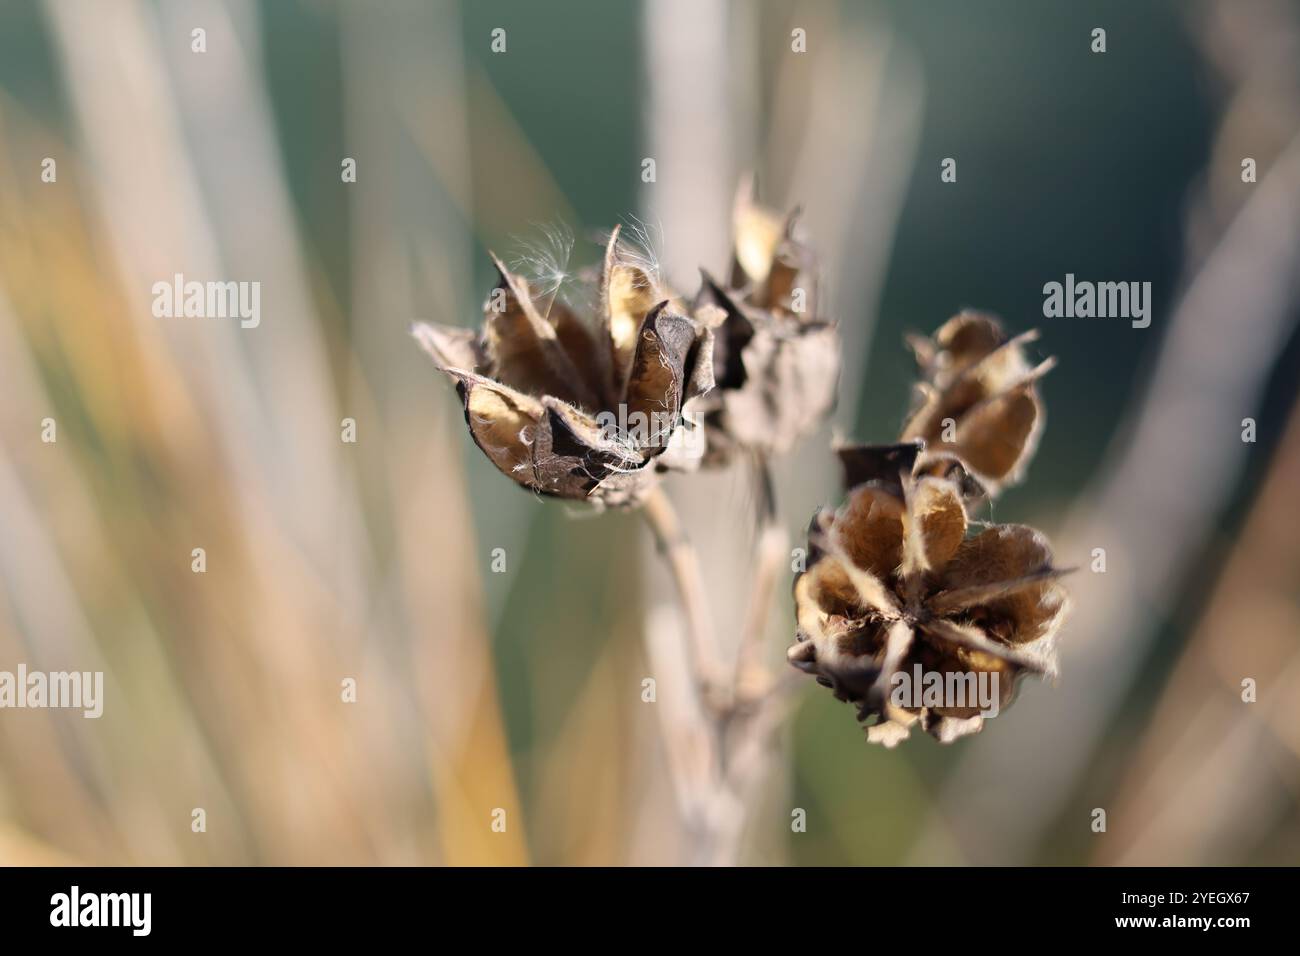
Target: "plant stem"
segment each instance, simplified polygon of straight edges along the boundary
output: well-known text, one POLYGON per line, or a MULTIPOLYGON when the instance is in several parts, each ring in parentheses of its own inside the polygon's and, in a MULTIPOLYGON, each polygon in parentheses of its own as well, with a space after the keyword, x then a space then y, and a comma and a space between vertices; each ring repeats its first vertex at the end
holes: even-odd
POLYGON ((734 682, 738 693, 763 693, 765 681, 760 678, 764 671, 760 656, 773 595, 788 543, 785 529, 780 522, 776 504, 775 487, 768 458, 761 453, 755 453, 750 462, 755 494, 756 540, 750 595, 745 620, 736 655, 734 682))
POLYGON ((712 711, 720 684, 720 670, 715 657, 717 645, 697 553, 683 530, 675 509, 661 486, 655 488, 644 501, 641 512, 654 535, 674 580, 685 618, 688 657, 702 703, 712 711))
POLYGON ((776 514, 774 491, 767 460, 761 456, 752 459, 756 481, 758 528, 751 595, 733 669, 722 668, 698 557, 685 534, 671 501, 660 486, 650 493, 641 508, 675 583, 686 626, 683 646, 701 707, 692 708, 684 723, 661 722, 680 793, 689 794, 682 810, 693 848, 693 863, 711 866, 736 864, 748 808, 769 764, 771 738, 792 704, 791 684, 768 676, 758 656, 785 548, 785 533, 776 514), (702 763, 680 759, 691 752, 709 755, 702 763))

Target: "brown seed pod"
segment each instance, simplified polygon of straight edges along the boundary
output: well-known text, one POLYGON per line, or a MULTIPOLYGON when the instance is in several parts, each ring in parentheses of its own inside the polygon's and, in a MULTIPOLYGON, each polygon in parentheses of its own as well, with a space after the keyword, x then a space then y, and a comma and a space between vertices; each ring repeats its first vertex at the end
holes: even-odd
POLYGON ((671 297, 648 268, 623 251, 616 228, 609 240, 599 282, 601 313, 595 322, 584 321, 557 298, 543 316, 526 279, 511 272, 494 256, 500 279, 484 307, 484 325, 480 332, 418 323, 412 332, 441 370, 456 381, 471 436, 500 472, 538 494, 616 506, 636 504, 655 481, 653 463, 668 450, 693 403, 713 387, 712 331, 671 308, 671 297))
POLYGON ((840 345, 835 324, 817 313, 817 260, 797 229, 797 212, 784 217, 754 204, 748 186, 742 186, 735 207, 733 262, 725 285, 706 273, 695 301, 695 317, 715 326, 714 375, 717 388, 703 403, 708 440, 707 464, 723 464, 740 451, 756 451, 771 455, 787 452, 799 437, 815 429, 834 407, 840 367, 840 345))
POLYGON ((927 476, 916 478, 901 468, 899 481, 873 480, 852 487, 840 510, 821 509, 810 526, 807 569, 795 579, 796 641, 787 654, 793 666, 813 675, 839 699, 856 704, 860 721, 870 721, 868 740, 893 747, 915 722, 944 743, 982 729, 981 708, 969 700, 922 705, 897 701, 891 692, 898 674, 933 673, 949 683, 996 674, 997 710, 1009 705, 1021 674, 1054 672, 1053 640, 1069 604, 1044 535, 1023 525, 991 525, 970 538, 961 488, 953 481, 927 476))
POLYGON ((902 431, 901 441, 924 441, 927 460, 918 465, 923 472, 936 473, 930 468, 942 455, 958 459, 991 496, 1020 479, 1036 448, 1045 418, 1036 382, 1055 365, 1053 358, 1032 367, 1023 347, 1037 338, 1036 330, 1008 338, 995 318, 967 310, 948 320, 931 338, 911 338, 922 379, 916 386, 913 409, 902 431))

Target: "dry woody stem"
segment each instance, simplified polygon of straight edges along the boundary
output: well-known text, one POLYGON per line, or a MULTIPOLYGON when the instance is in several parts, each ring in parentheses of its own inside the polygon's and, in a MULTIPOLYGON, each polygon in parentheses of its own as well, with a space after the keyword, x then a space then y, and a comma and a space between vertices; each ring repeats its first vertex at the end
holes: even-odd
POLYGON ((743 696, 761 694, 765 688, 764 671, 759 659, 774 594, 787 551, 788 537, 779 517, 773 476, 767 455, 755 453, 750 461, 755 498, 756 539, 751 590, 736 660, 735 683, 738 693, 743 696))
POLYGON ((716 657, 717 643, 697 553, 686 535, 676 511, 662 487, 658 486, 648 494, 640 510, 654 535, 675 584, 686 623, 684 634, 688 658, 702 702, 709 706, 716 702, 721 683, 721 668, 716 657))

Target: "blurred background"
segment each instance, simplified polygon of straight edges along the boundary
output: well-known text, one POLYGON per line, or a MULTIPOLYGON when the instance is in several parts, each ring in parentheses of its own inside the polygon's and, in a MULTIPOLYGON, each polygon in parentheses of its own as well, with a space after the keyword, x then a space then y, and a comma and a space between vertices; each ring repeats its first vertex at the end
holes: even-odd
MULTIPOLYGON (((1058 685, 1031 685, 984 733, 946 748, 922 736, 892 752, 868 746, 851 710, 808 682, 734 814, 741 835, 729 861, 764 864, 1283 864, 1300 860, 1300 335, 1300 6, 1286 2, 603 2, 6 1, 0 16, 0 670, 103 670, 105 713, 0 710, 0 862, 131 864, 674 864, 692 859, 672 734, 685 686, 664 647, 678 638, 671 595, 637 515, 586 513, 522 493, 471 446, 454 394, 407 335, 413 319, 473 326, 493 277, 487 249, 508 255, 550 222, 573 230, 575 264, 597 261, 599 229, 645 221, 669 279, 693 292, 698 266, 725 267, 733 191, 751 170, 768 205, 801 207, 825 266, 824 291, 843 330, 846 366, 836 418, 778 466, 779 510, 794 544, 816 506, 840 497, 829 438, 892 441, 906 412, 913 369, 903 334, 931 331, 963 305, 993 311, 1061 362, 1044 384, 1048 429, 1025 484, 999 499, 993 517, 1041 526, 1074 574, 1058 685), (262 282, 262 324, 153 317, 151 286, 175 275, 262 282), (1043 283, 1079 279, 1152 283, 1153 323, 1042 317, 1043 283), (940 181, 943 159, 957 160, 957 182, 940 181), (807 832, 791 832, 792 809, 806 810, 807 832), (644 678, 657 680, 659 701, 642 701, 644 678)), ((734 634, 744 610, 753 490, 742 472, 668 482, 702 555, 720 634, 734 634)), ((778 670, 793 629, 783 576, 763 653, 778 670)))

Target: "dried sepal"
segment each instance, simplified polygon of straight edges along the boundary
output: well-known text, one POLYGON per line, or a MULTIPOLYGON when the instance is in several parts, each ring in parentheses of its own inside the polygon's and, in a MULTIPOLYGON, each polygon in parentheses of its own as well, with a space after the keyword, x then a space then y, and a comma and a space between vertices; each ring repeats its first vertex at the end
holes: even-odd
POLYGON ((837 513, 830 532, 855 566, 885 581, 895 577, 903 562, 904 509, 905 500, 883 484, 869 483, 852 489, 845 504, 837 513))
POLYGON ((637 349, 641 331, 646 319, 658 305, 671 301, 673 295, 660 283, 657 273, 641 256, 634 253, 621 239, 621 227, 615 226, 608 237, 599 283, 603 330, 608 344, 610 384, 613 393, 618 394, 624 390, 637 349))
POLYGON ((599 403, 594 387, 580 375, 571 358, 560 342, 555 328, 538 313, 525 278, 513 274, 494 256, 500 280, 485 304, 482 344, 491 366, 492 376, 503 384, 532 395, 554 395, 572 403, 591 407, 599 403))
POLYGON ((904 482, 911 478, 933 477, 946 480, 956 485, 966 508, 971 509, 988 497, 988 492, 957 456, 946 452, 929 452, 921 439, 890 445, 841 443, 832 448, 840 462, 844 486, 848 488, 871 481, 882 482, 901 494, 904 482))
POLYGON ((843 486, 847 489, 872 481, 883 482, 901 491, 903 480, 912 474, 919 457, 924 450, 924 443, 919 441, 889 445, 839 444, 833 450, 840 462, 842 470, 843 486))
POLYGON ((924 572, 945 566, 962 543, 966 532, 966 514, 961 500, 960 489, 954 484, 943 479, 925 477, 904 486, 907 502, 903 514, 905 548, 901 574, 918 579, 924 572))
POLYGON ((671 428, 659 427, 658 422, 674 427, 679 419, 686 389, 687 358, 696 341, 697 329, 690 319, 666 313, 666 301, 654 307, 643 317, 628 371, 626 390, 626 407, 629 415, 639 415, 652 424, 647 432, 636 439, 641 448, 663 450, 671 436, 671 428))
POLYGON ((545 410, 541 403, 531 396, 476 374, 451 370, 454 374, 463 403, 466 422, 473 440, 498 469, 523 485, 534 481, 535 443, 545 417, 545 410))
POLYGON ((735 288, 765 283, 769 277, 780 246, 790 231, 792 217, 782 216, 754 202, 754 182, 748 176, 738 187, 733 206, 733 258, 730 284, 735 288))
POLYGON ((415 326, 412 331, 417 341, 432 358, 436 365, 444 370, 474 373, 489 362, 475 330, 433 325, 422 323, 415 326))

